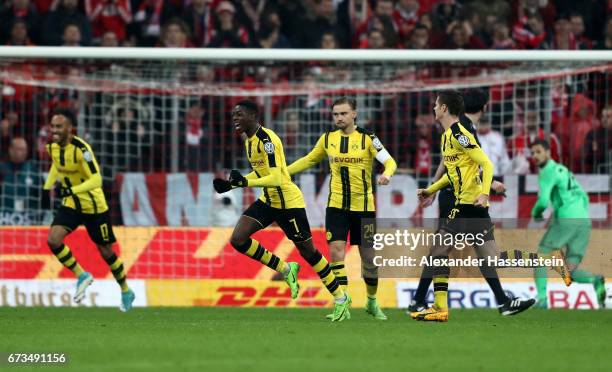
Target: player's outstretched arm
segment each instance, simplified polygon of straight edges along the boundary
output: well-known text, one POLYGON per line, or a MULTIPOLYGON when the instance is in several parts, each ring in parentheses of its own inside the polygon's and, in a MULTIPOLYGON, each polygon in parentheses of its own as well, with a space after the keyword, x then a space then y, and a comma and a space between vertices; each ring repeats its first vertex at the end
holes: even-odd
POLYGON ((433 180, 434 183, 441 179, 445 174, 446 172, 446 167, 443 161, 442 160, 439 164, 437 169, 434 175, 433 180))
POLYGON ((322 161, 326 153, 324 143, 324 135, 319 138, 319 139, 313 149, 305 156, 295 161, 288 166, 288 171, 290 175, 292 175, 303 172, 305 170, 317 164, 322 161))
MULTIPOLYGON (((220 178, 215 178, 213 181, 213 186, 216 192, 220 194, 227 192, 233 189, 239 187, 237 186, 232 186, 231 181, 220 178)), ((258 178, 257 174, 253 171, 244 176, 245 179, 250 180, 258 178)))
POLYGON ((276 187, 281 185, 282 181, 281 168, 279 167, 269 167, 270 174, 259 178, 249 179, 242 177, 244 180, 234 182, 234 178, 230 177, 230 182, 232 182, 232 185, 238 187, 276 187), (241 182, 244 181, 244 183, 241 182))
POLYGON ((431 195, 450 184, 450 180, 446 177, 442 177, 437 181, 426 189, 427 194, 423 197, 427 197, 431 195))

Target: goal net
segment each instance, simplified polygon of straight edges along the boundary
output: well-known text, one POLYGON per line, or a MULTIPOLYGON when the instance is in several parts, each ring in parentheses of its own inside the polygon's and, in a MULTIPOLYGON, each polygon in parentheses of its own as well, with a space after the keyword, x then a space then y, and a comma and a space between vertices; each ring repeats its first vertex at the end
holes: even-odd
MULTIPOLYGON (((72 290, 65 280, 73 275, 59 264, 46 245, 48 228, 59 200, 55 194, 41 191, 50 163, 44 146, 49 140, 49 116, 57 107, 69 107, 78 114, 78 134, 91 145, 102 170, 104 186, 118 241, 115 247, 125 262, 129 279, 138 283, 145 305, 185 305, 322 306, 330 300, 306 263, 303 275, 306 284, 298 302, 288 301, 288 290, 273 271, 236 253, 229 243, 232 227, 243 210, 258 197, 259 190, 236 190, 221 196, 212 192, 212 178, 227 175, 230 169, 249 170, 242 141, 235 133, 229 112, 236 102, 249 97, 261 106, 262 123, 280 135, 288 164, 308 153, 321 134, 333 127, 329 104, 344 94, 357 99, 358 125, 374 131, 399 165, 390 187, 376 189, 377 217, 405 219, 413 226, 421 226, 424 219, 437 217, 436 208, 419 209, 415 190, 428 184, 440 160, 439 141, 440 129, 433 119, 432 110, 437 91, 449 89, 483 89, 491 97, 478 131, 495 166, 495 175, 508 186, 507 198, 494 197, 490 213, 502 228, 526 228, 512 221, 528 218, 537 193, 537 174, 528 146, 537 137, 551 141, 553 157, 570 168, 590 194, 592 216, 603 230, 610 227, 610 171, 612 167, 612 63, 604 58, 539 59, 533 54, 505 59, 494 52, 384 52, 373 54, 315 52, 291 58, 273 59, 280 54, 263 50, 231 53, 211 50, 175 53, 175 58, 147 56, 146 51, 124 49, 103 59, 68 47, 65 57, 19 53, 0 58, 1 124, 0 282, 5 286, 0 305, 75 305, 67 298, 44 297, 49 293, 72 290)), ((324 229, 328 166, 325 162, 295 178, 305 196, 316 247, 327 253, 324 229)), ((78 229, 67 240, 79 262, 102 283, 113 282, 111 274, 84 229, 78 229)), ((301 261, 298 252, 276 227, 257 234, 263 246, 285 259, 301 261)), ((352 286, 363 293, 357 249, 350 249, 346 259, 352 286)), ((386 306, 400 306, 397 282, 382 282, 381 291, 386 306)), ((100 289, 99 298, 87 298, 88 304, 100 306, 116 301, 100 289)))

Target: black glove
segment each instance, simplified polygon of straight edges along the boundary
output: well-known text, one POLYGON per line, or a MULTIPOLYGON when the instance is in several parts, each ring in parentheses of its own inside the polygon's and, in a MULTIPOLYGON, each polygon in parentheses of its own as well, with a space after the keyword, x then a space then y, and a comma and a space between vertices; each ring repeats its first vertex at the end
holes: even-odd
POLYGON ((232 186, 239 187, 247 187, 248 185, 248 180, 243 176, 241 174, 238 170, 231 170, 230 175, 230 180, 229 180, 232 186))
POLYGON ((55 195, 61 198, 67 197, 73 195, 72 189, 71 188, 67 188, 62 186, 61 183, 57 183, 55 187, 55 195))
POLYGON ((220 194, 230 191, 232 188, 231 182, 220 178, 217 178, 213 180, 213 186, 216 192, 220 194))

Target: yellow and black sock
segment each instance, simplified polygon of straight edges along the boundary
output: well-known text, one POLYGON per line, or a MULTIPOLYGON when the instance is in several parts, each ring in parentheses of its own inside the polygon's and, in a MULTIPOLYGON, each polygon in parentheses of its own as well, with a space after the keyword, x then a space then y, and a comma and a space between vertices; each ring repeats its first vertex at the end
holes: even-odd
POLYGON ((105 259, 105 260, 109 266, 112 273, 118 284, 120 285, 122 292, 126 292, 130 289, 127 284, 127 279, 126 274, 122 260, 115 254, 105 259))
MULTIPOLYGON (((448 309, 448 285, 450 273, 450 268, 446 265, 441 266, 435 266, 433 269, 434 300, 434 305, 437 309, 442 310, 448 309)), ((433 259, 448 259, 448 256, 438 256, 433 259)))
POLYGON ((337 262, 332 262, 330 266, 337 280, 339 285, 345 290, 348 285, 348 281, 347 272, 345 266, 344 261, 335 261, 337 262))
POLYGON ((244 254, 278 272, 279 272, 285 275, 288 267, 285 261, 284 261, 277 256, 266 249, 256 240, 249 238, 246 243, 240 246, 234 246, 235 249, 244 254))
POLYGON ((376 299, 377 290, 378 286, 378 278, 369 278, 365 277, 364 280, 366 287, 367 297, 370 299, 376 299))
POLYGON ((328 262, 317 249, 310 257, 304 257, 308 263, 312 266, 314 270, 318 275, 323 283, 336 300, 340 300, 345 298, 345 294, 337 279, 332 271, 328 262))
POLYGON ((64 266, 72 271, 76 277, 80 276, 84 271, 80 265, 73 256, 70 249, 67 245, 63 244, 59 248, 55 249, 51 248, 53 253, 64 266))
POLYGON ((376 297, 378 286, 378 267, 368 262, 362 262, 362 276, 364 280, 366 287, 366 291, 368 299, 372 299, 373 301, 376 297))

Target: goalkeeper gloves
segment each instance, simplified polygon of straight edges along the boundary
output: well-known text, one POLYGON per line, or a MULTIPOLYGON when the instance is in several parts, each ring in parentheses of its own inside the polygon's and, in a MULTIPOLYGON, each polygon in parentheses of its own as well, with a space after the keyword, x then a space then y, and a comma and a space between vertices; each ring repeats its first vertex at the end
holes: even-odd
POLYGON ((230 179, 229 181, 233 187, 247 187, 248 185, 248 180, 237 170, 231 170, 230 175, 230 179))
POLYGON ((544 219, 543 215, 543 211, 536 211, 536 210, 534 207, 531 214, 534 221, 539 222, 543 220, 544 219))
POLYGON ((68 197, 74 194, 71 188, 64 187, 59 183, 57 183, 55 188, 55 192, 57 196, 58 196, 61 198, 68 197))
POLYGON ((231 182, 223 179, 217 178, 213 180, 213 185, 216 192, 220 194, 230 191, 232 188, 231 182))

